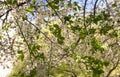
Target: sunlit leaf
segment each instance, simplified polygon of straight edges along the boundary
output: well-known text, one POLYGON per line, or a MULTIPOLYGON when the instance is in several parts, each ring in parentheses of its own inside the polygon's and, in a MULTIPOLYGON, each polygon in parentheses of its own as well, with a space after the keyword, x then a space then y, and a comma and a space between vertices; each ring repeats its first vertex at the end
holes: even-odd
POLYGON ((86 39, 84 38, 88 35, 88 31, 84 28, 83 27, 80 31, 79 35, 81 38, 82 39, 86 39))

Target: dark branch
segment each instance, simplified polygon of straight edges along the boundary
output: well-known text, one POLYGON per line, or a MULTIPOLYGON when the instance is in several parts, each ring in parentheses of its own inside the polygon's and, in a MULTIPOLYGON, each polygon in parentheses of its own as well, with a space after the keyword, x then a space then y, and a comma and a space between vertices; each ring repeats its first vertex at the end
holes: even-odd
MULTIPOLYGON (((7 19, 7 18, 9 14, 9 12, 10 12, 15 9, 11 8, 9 9, 4 13, 1 15, 0 14, 0 18, 4 16, 5 15, 6 15, 4 19, 3 20, 3 25, 7 19)), ((16 9, 20 7, 21 6, 22 6, 28 2, 26 1, 24 2, 20 2, 22 3, 17 4, 16 9)), ((2 3, 4 3, 3 1, 2 3)))
POLYGON ((98 0, 96 0, 94 6, 94 14, 93 12, 94 18, 96 13, 96 8, 98 0))
POLYGON ((107 73, 106 77, 109 77, 112 72, 116 69, 118 65, 120 60, 118 59, 115 65, 114 67, 113 65, 113 68, 109 70, 108 75, 107 73))
POLYGON ((83 9, 84 11, 83 16, 84 22, 84 26, 86 29, 85 17, 86 13, 86 9, 87 1, 89 0, 85 0, 85 3, 83 9))

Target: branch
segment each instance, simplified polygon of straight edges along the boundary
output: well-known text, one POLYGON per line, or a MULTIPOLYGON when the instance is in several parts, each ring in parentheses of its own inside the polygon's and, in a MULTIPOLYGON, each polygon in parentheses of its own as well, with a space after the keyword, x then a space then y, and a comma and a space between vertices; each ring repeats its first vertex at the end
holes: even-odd
POLYGON ((98 0, 96 0, 94 6, 94 14, 93 12, 94 18, 96 13, 96 8, 98 0))
MULTIPOLYGON (((4 16, 5 15, 6 15, 4 19, 3 20, 3 25, 7 19, 9 12, 10 12, 15 9, 11 8, 9 9, 4 13, 1 15, 0 14, 0 18, 4 16)), ((22 6, 28 2, 26 1, 24 2, 22 2, 18 4, 17 5, 15 8, 16 9, 20 7, 21 6, 22 6)), ((4 3, 3 1, 2 3, 4 3)))
POLYGON ((80 35, 79 37, 75 43, 74 48, 73 46, 71 50, 72 54, 75 54, 74 50, 75 50, 79 43, 81 38, 80 39, 80 35))
POLYGON ((89 0, 85 0, 84 9, 83 7, 84 13, 83 13, 84 25, 85 29, 87 27, 85 22, 85 18, 86 10, 87 1, 89 0))
POLYGON ((37 30, 42 34, 46 37, 44 38, 47 38, 51 43, 55 44, 62 49, 64 49, 56 43, 54 42, 43 32, 34 24, 28 20, 26 20, 27 22, 36 28, 36 30, 37 30))
POLYGON ((20 26, 16 18, 15 17, 16 21, 16 22, 19 28, 21 34, 28 48, 30 55, 31 58, 31 54, 35 57, 34 53, 32 52, 29 44, 25 37, 21 27, 20 26))
POLYGON ((106 77, 109 77, 112 72, 116 69, 118 65, 120 60, 118 59, 115 66, 113 66, 113 68, 109 70, 108 75, 107 73, 106 77))
MULTIPOLYGON (((8 9, 10 10, 7 10, 5 18, 3 20, 3 25, 7 19, 7 18, 9 14, 9 12, 13 9, 8 9)), ((4 13, 4 15, 5 15, 5 14, 4 13)))
POLYGON ((51 6, 48 0, 45 1, 48 3, 48 4, 56 14, 61 21, 62 23, 63 21, 56 10, 51 6))
POLYGON ((47 35, 42 32, 37 26, 28 20, 25 20, 28 22, 32 25, 44 35, 49 41, 53 43, 53 41, 48 37, 47 36, 47 35))
POLYGON ((8 9, 6 12, 1 15, 0 14, 0 18, 4 16, 6 14, 13 10, 14 9, 8 9))

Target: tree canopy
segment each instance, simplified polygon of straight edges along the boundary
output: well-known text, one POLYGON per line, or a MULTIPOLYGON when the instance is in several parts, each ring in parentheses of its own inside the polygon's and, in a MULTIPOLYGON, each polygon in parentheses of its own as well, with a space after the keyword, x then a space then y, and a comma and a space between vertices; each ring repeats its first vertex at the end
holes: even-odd
POLYGON ((9 68, 9 65, 3 63, 7 62, 11 62, 13 65, 12 71, 8 77, 108 77, 112 76, 115 77, 120 76, 120 4, 117 0, 117 2, 109 0, 0 0, 0 20, 1 24, 0 29, 0 51, 1 65, 9 68))

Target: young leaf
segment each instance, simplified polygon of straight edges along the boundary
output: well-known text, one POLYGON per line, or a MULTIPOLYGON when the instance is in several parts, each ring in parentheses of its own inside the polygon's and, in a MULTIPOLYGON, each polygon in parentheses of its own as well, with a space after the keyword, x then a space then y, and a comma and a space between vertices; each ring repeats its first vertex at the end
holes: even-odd
POLYGON ((25 9, 25 10, 29 12, 33 11, 33 7, 29 7, 25 9))

